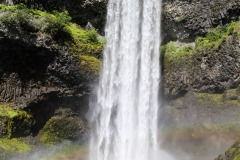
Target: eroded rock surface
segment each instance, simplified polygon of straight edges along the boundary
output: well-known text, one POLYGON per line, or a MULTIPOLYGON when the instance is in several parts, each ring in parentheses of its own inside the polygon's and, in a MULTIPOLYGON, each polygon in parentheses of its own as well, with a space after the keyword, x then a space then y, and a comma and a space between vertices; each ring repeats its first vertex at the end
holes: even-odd
POLYGON ((170 96, 177 96, 185 93, 189 91, 196 92, 222 93, 227 89, 234 88, 240 83, 240 76, 239 72, 240 68, 240 57, 239 40, 240 40, 238 36, 229 36, 226 41, 222 44, 220 48, 216 50, 206 50, 202 52, 197 52, 191 55, 183 56, 173 61, 166 61, 164 68, 164 85, 165 95, 170 96))
POLYGON ((210 0, 212 1, 206 0, 164 0, 163 3, 163 36, 164 41, 174 40, 187 41, 194 41, 196 36, 204 34, 211 28, 221 24, 226 24, 234 20, 239 20, 239 16, 240 0, 210 0))
MULTIPOLYGON (((81 59, 73 56, 69 53, 68 49, 55 43, 51 38, 44 34, 40 35, 31 35, 25 32, 22 32, 11 30, 1 27, 0 32, 0 104, 11 104, 16 109, 24 110, 33 116, 33 120, 28 126, 28 134, 37 134, 45 124, 55 113, 58 108, 70 108, 75 113, 81 116, 88 110, 88 97, 92 89, 92 86, 96 83, 98 76, 91 74, 85 75, 84 68, 81 67, 81 59)), ((88 67, 86 63, 84 67, 88 67)), ((16 134, 17 138, 20 135, 16 134)))

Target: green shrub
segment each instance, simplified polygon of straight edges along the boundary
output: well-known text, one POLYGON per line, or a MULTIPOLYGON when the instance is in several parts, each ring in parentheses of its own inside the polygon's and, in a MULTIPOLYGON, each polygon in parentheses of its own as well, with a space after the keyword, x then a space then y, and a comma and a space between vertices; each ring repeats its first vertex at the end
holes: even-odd
POLYGON ((196 41, 197 46, 196 49, 197 50, 199 51, 204 50, 218 49, 225 40, 226 40, 227 36, 228 36, 234 32, 236 27, 239 25, 239 22, 233 22, 227 26, 219 26, 216 28, 210 30, 205 37, 198 37, 196 41))
POLYGON ((0 3, 0 26, 3 25, 11 29, 28 32, 30 36, 36 34, 40 32, 50 35, 57 43, 62 45, 67 45, 72 54, 77 55, 91 55, 98 56, 101 51, 103 47, 104 42, 98 39, 98 34, 96 30, 87 31, 83 29, 79 26, 77 24, 71 23, 71 18, 67 11, 61 12, 53 11, 53 13, 50 13, 38 10, 34 10, 28 9, 25 5, 19 4, 20 5, 6 6, 0 3))
POLYGON ((60 34, 62 34, 70 36, 70 34, 65 28, 71 21, 71 17, 69 16, 67 11, 63 12, 60 13, 55 11, 54 14, 46 14, 41 18, 45 19, 42 21, 44 27, 43 27, 45 32, 46 32, 53 36, 59 37, 60 34))

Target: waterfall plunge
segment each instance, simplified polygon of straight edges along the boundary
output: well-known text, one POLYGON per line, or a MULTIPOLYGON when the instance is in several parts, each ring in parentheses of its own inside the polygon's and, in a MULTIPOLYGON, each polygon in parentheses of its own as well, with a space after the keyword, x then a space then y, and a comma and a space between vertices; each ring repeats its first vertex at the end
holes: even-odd
POLYGON ((158 150, 158 140, 157 136, 158 132, 157 122, 158 118, 158 100, 160 73, 160 66, 159 61, 160 53, 160 36, 161 0, 109 0, 106 30, 106 38, 107 40, 104 52, 104 56, 103 67, 97 92, 97 101, 93 108, 92 119, 94 124, 95 130, 93 130, 90 145, 90 160, 165 160, 169 159, 163 152, 158 150))

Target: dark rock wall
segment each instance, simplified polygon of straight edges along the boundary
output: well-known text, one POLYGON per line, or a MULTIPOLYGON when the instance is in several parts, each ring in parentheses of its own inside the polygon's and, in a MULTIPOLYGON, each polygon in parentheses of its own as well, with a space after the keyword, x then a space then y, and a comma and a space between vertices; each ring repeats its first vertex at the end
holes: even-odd
POLYGON ((33 121, 29 127, 31 131, 27 133, 37 134, 43 127, 48 120, 61 108, 70 108, 74 113, 80 115, 84 120, 84 115, 88 109, 88 97, 94 84, 97 80, 96 76, 92 75, 84 76, 80 69, 80 59, 72 56, 64 46, 59 46, 49 38, 43 35, 39 36, 31 36, 27 34, 12 31, 1 28, 0 33, 0 104, 13 104, 14 109, 21 109, 26 111, 33 116, 33 121))
POLYGON ((208 51, 198 52, 188 56, 183 59, 176 59, 176 63, 169 66, 164 66, 164 83, 165 95, 170 96, 177 96, 190 91, 195 92, 223 93, 227 89, 233 88, 237 86, 240 82, 240 77, 239 73, 240 69, 240 56, 239 41, 239 37, 235 36, 229 36, 226 42, 223 43, 219 50, 208 51), (177 61, 181 61, 178 64, 177 61))
POLYGON ((204 0, 163 0, 163 19, 162 23, 163 29, 163 36, 164 42, 171 40, 178 40, 186 42, 194 41, 196 36, 205 34, 209 29, 218 25, 222 24, 226 24, 234 20, 238 20, 240 13, 240 1, 236 0, 204 0))

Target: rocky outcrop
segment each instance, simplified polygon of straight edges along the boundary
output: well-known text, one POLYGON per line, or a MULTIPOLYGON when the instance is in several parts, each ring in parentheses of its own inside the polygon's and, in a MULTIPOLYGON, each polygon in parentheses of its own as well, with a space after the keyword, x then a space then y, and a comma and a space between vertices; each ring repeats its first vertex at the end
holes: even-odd
MULTIPOLYGON (((67 128, 61 131, 66 131, 75 127, 80 128, 79 132, 72 132, 72 137, 60 137, 71 140, 83 137, 87 138, 87 126, 84 115, 88 109, 88 98, 91 93, 93 87, 98 79, 101 62, 95 57, 88 54, 99 52, 99 45, 96 31, 91 31, 87 32, 80 28, 76 25, 69 22, 63 22, 61 28, 53 28, 60 25, 50 25, 52 29, 59 33, 59 29, 65 27, 65 32, 68 26, 68 35, 73 36, 73 31, 75 37, 72 37, 68 40, 64 39, 56 40, 55 36, 45 31, 38 28, 42 19, 37 16, 35 17, 31 14, 32 17, 24 21, 24 28, 22 21, 18 18, 22 16, 30 16, 28 9, 23 6, 17 6, 10 11, 7 7, 1 6, 3 9, 0 14, 9 14, 5 21, 1 19, 0 26, 0 119, 0 138, 5 137, 11 138, 34 135, 38 135, 43 128, 47 128, 46 123, 51 125, 49 119, 57 120, 53 125, 59 122, 64 123, 67 128), (93 43, 86 39, 87 33, 94 39, 93 43), (88 47, 89 51, 86 51, 86 55, 80 46, 88 47), (33 21, 40 23, 35 23, 30 30, 25 26, 30 26, 33 21), (10 18, 14 13, 10 12, 17 12, 15 17, 10 18), (58 114, 66 110, 66 114, 60 115, 58 114), (75 51, 76 45, 81 51, 75 51), (77 34, 81 33, 82 37, 77 34)), ((36 10, 35 14, 41 14, 44 16, 54 16, 36 10)), ((56 23, 53 21, 47 24, 56 23)), ((59 132, 55 130, 52 132, 59 132)))
POLYGON ((14 103, 17 108, 24 108, 35 101, 43 99, 48 95, 53 94, 65 97, 70 97, 75 95, 80 97, 88 93, 91 87, 89 80, 93 80, 98 77, 86 77, 80 73, 79 59, 70 55, 66 49, 57 45, 50 38, 40 35, 44 37, 29 37, 28 35, 15 33, 6 29, 1 29, 1 35, 0 39, 1 43, 0 50, 1 48, 1 57, 0 61, 1 67, 0 71, 1 79, 0 93, 1 97, 1 102, 14 103))
POLYGON ((165 57, 164 68, 164 85, 165 95, 170 96, 177 96, 183 94, 190 91, 195 92, 223 93, 227 89, 236 88, 240 82, 240 77, 239 73, 240 65, 240 59, 239 40, 240 40, 238 36, 233 35, 228 37, 225 42, 221 45, 219 49, 213 50, 195 51, 195 53, 191 55, 185 55, 173 58, 165 57))
POLYGON ((212 1, 206 0, 164 0, 163 3, 163 25, 162 23, 163 29, 163 38, 165 42, 171 40, 178 40, 186 42, 194 41, 196 36, 199 35, 205 34, 209 29, 221 24, 226 24, 234 20, 238 20, 239 16, 240 2, 237 0, 230 0, 232 1, 224 0, 210 0, 212 1))

